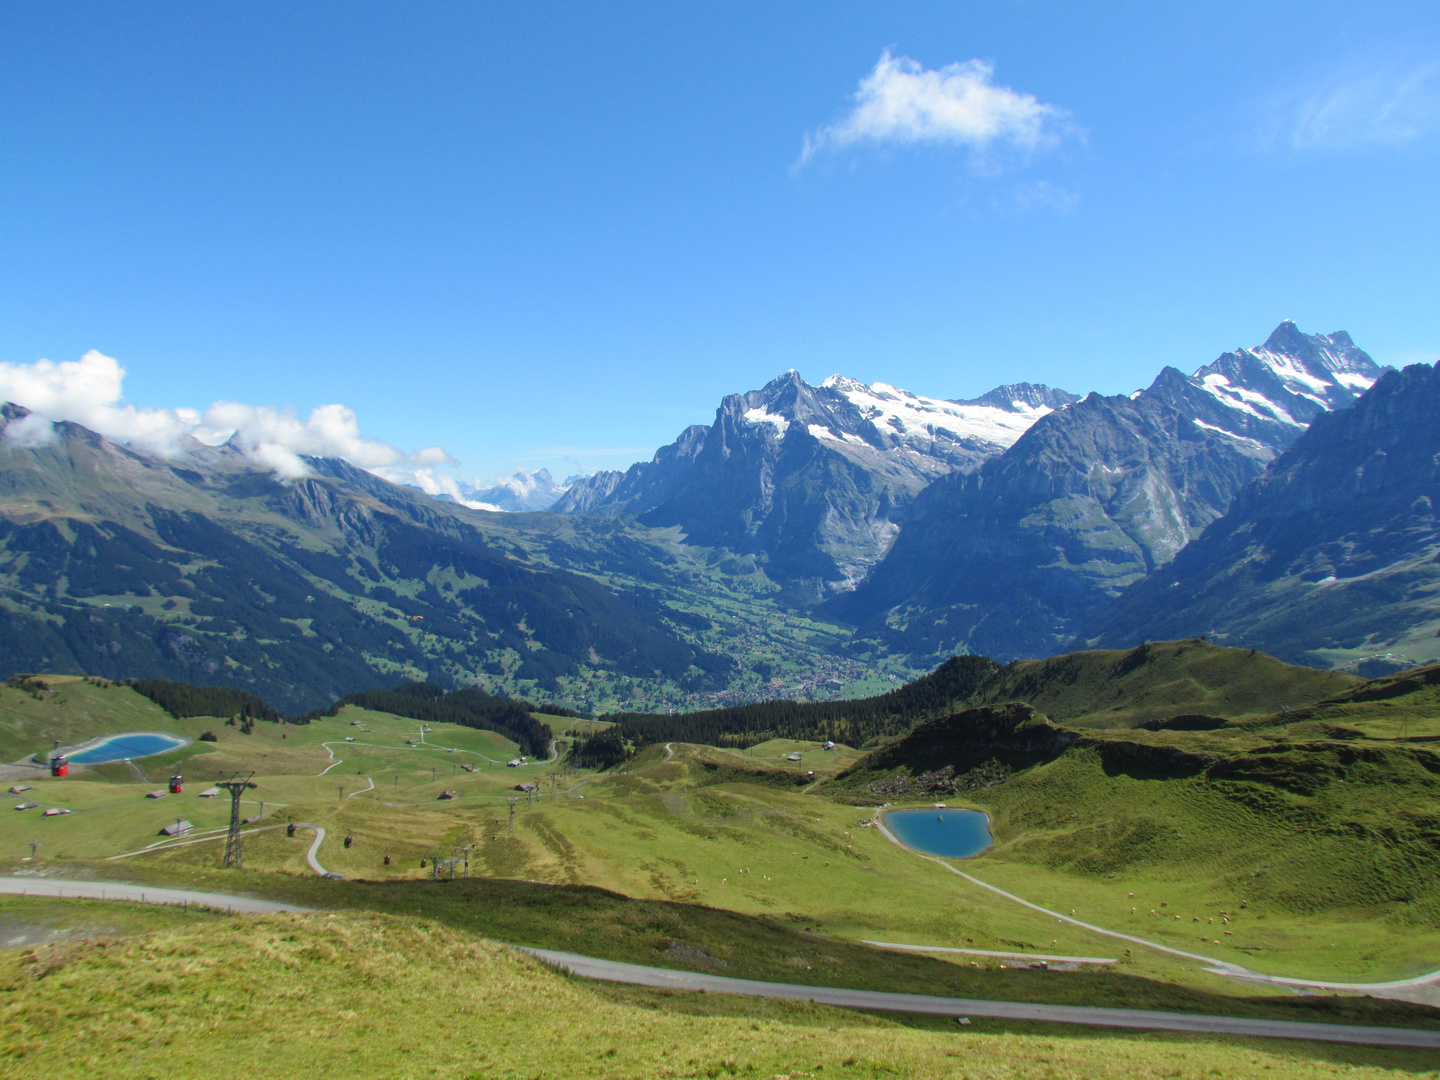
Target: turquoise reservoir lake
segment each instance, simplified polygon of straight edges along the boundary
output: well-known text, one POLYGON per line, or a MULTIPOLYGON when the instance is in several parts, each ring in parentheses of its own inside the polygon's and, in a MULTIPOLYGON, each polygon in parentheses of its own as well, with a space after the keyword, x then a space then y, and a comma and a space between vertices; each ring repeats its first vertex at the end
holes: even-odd
POLYGON ((68 760, 76 764, 94 764, 149 756, 174 750, 187 745, 186 740, 158 733, 129 733, 108 738, 103 742, 70 756, 68 760))
POLYGON ((988 817, 983 812, 962 809, 935 808, 895 810, 884 812, 883 823, 901 842, 918 851, 943 857, 964 858, 976 855, 991 845, 993 840, 988 827, 988 817))

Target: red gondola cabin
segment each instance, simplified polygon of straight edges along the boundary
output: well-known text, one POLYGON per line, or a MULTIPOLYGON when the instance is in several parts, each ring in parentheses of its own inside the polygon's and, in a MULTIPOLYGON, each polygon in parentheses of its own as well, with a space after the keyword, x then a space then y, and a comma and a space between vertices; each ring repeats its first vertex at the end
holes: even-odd
POLYGON ((183 777, 178 774, 171 777, 169 781, 169 792, 173 794, 178 794, 182 792, 183 786, 183 777))
POLYGON ((69 767, 68 760, 62 756, 54 756, 50 760, 51 774, 54 777, 63 777, 68 775, 69 767))

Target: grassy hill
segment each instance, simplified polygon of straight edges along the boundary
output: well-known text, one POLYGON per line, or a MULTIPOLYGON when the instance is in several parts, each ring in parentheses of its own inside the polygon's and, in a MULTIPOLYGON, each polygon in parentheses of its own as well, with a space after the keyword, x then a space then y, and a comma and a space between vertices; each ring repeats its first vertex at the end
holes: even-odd
POLYGON ((1356 964, 1385 962, 1433 968, 1440 946, 1440 756, 1425 738, 1375 737, 1402 725, 1387 704, 1419 714, 1434 700, 1440 669, 1354 688, 1313 707, 1204 731, 1083 728, 1054 723, 1027 704, 986 706, 930 722, 865 758, 821 790, 846 800, 895 801, 938 799, 966 802, 989 813, 995 845, 972 863, 986 880, 1039 902, 1105 914, 1106 926, 1150 937, 1162 933, 1262 967, 1282 960, 1293 970, 1319 970, 1343 952, 1356 964))
POLYGON ((1181 714, 1206 714, 1228 719, 1269 715, 1284 707, 1303 705, 1362 685, 1358 676, 1284 663, 1256 650, 1227 648, 1194 639, 1174 642, 1152 642, 1127 650, 1090 650, 1038 660, 1019 660, 1002 667, 982 656, 955 656, 916 681, 881 695, 853 700, 816 702, 776 701, 685 714, 611 714, 623 736, 638 746, 676 740, 722 746, 744 746, 773 737, 843 742, 860 746, 905 733, 921 722, 971 706, 1023 700, 1057 720, 1079 727, 1128 727, 1181 714))
POLYGON ((1398 1051, 1171 1035, 1044 1031, 979 1019, 963 1029, 947 1019, 881 1017, 810 1004, 610 986, 571 979, 509 949, 433 922, 358 913, 341 915, 281 915, 208 922, 138 936, 0 953, 5 1038, 0 1053, 14 1073, 50 1077, 213 1076, 219 1051, 227 1068, 243 1075, 381 1077, 768 1077, 783 1076, 1033 1078, 1252 1075, 1301 1078, 1328 1076, 1339 1068, 1360 1078, 1391 1076, 1390 1068, 1423 1068, 1421 1055, 1398 1051))
POLYGON ((1187 713, 1233 718, 1274 714, 1286 706, 1301 706, 1360 686, 1364 681, 1350 674, 1289 664, 1255 650, 1217 646, 1202 639, 1147 643, 1131 649, 1082 651, 1040 660, 1017 660, 994 674, 969 701, 975 705, 1024 700, 1055 721, 1076 727, 1132 727, 1146 721, 1187 713))
POLYGON ((79 676, 60 675, 0 684, 0 762, 9 762, 51 749, 56 741, 65 747, 102 735, 133 731, 165 731, 193 738, 223 722, 215 718, 194 718, 178 721, 152 701, 123 684, 79 676))
POLYGON ((1293 735, 1313 735, 1352 738, 1358 735, 1376 738, 1433 741, 1440 733, 1440 664, 1414 668, 1350 688, 1304 707, 1266 718, 1253 725, 1257 730, 1278 728, 1293 735))

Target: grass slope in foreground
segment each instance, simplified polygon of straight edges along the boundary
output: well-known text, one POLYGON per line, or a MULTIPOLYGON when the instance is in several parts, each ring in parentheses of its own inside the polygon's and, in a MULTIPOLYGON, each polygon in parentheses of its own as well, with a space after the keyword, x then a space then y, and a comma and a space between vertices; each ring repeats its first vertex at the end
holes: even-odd
POLYGON ((980 1020, 963 1029, 948 1020, 883 1018, 828 1007, 713 994, 680 994, 572 980, 510 950, 434 923, 372 914, 250 916, 118 939, 0 952, 2 1058, 13 1073, 49 1077, 209 1077, 220 1065, 238 1075, 404 1078, 761 1077, 782 1076, 1028 1078, 1269 1076, 1300 1079, 1345 1073, 1374 1080, 1427 1066, 1419 1055, 1400 1051, 1206 1037, 1052 1031, 1041 1035, 1007 1030, 1003 1022, 980 1020))

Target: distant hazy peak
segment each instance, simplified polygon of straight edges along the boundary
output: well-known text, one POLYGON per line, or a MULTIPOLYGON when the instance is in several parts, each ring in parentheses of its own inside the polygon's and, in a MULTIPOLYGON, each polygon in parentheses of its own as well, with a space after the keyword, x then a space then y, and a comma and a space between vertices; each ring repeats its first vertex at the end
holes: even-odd
POLYGON ((1082 399, 1077 395, 1041 384, 1022 382, 1014 384, 1004 384, 974 399, 951 399, 955 404, 988 406, 1016 413, 1040 409, 1052 410, 1062 408, 1082 399))
POLYGON ((462 485, 462 494, 466 502, 483 503, 488 508, 512 512, 544 510, 549 508, 566 492, 568 485, 557 485, 548 469, 542 468, 532 473, 520 468, 509 476, 498 479, 492 486, 462 485))

